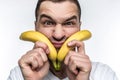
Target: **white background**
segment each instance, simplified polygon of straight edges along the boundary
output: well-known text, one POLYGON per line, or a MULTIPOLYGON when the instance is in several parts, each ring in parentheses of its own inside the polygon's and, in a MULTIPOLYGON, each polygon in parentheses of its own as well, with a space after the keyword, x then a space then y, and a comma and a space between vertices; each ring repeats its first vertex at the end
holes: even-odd
MULTIPOLYGON (((91 39, 87 41, 85 41, 87 55, 89 55, 91 60, 94 61, 98 61, 109 65, 116 73, 120 80, 120 77, 120 31, 120 0, 79 0, 81 4, 82 12, 82 29, 89 29, 92 33, 93 34, 91 39)), ((21 41, 19 38, 20 33, 27 30, 34 29, 34 23, 35 19, 34 14, 35 7, 37 0, 0 0, 0 80, 6 80, 8 76, 11 69, 18 65, 17 62, 20 57, 27 51, 31 49, 32 49, 33 43, 21 41)))

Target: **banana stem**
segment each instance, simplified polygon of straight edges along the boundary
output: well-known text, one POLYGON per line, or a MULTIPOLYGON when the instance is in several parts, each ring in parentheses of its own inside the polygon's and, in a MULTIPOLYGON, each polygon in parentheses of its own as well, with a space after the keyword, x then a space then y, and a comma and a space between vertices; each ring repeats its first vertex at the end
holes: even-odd
POLYGON ((61 68, 61 62, 59 61, 57 61, 57 70, 60 70, 61 68))
POLYGON ((56 61, 52 61, 53 65, 56 71, 57 68, 57 64, 56 61))
POLYGON ((59 71, 61 68, 61 62, 59 61, 52 61, 53 65, 55 69, 55 70, 59 71))

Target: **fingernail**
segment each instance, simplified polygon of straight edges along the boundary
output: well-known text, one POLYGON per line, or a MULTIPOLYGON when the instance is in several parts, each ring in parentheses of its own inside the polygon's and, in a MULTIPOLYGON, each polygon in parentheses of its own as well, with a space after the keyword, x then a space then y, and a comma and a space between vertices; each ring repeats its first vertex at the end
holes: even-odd
POLYGON ((72 42, 73 41, 68 42, 68 46, 69 46, 73 43, 72 42))
POLYGON ((48 55, 50 53, 49 49, 47 49, 46 52, 48 55))

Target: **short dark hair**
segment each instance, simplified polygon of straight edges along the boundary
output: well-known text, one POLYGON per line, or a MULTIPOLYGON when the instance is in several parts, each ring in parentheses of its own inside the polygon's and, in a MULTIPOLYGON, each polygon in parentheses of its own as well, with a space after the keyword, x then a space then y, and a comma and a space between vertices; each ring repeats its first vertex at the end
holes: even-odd
POLYGON ((51 1, 56 3, 59 2, 69 1, 75 3, 78 9, 79 19, 81 18, 81 8, 78 0, 38 0, 35 11, 35 17, 37 22, 38 12, 39 8, 42 2, 47 1, 51 1))

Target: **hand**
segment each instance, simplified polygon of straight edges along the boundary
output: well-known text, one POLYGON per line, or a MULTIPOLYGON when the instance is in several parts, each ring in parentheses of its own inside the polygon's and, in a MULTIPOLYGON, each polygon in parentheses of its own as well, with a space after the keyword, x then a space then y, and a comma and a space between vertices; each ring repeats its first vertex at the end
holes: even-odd
POLYGON ((48 53, 49 55, 49 50, 47 45, 41 42, 36 42, 34 46, 33 50, 28 51, 25 55, 22 56, 18 63, 19 63, 19 65, 23 74, 25 80, 42 80, 47 74, 49 70, 49 64, 47 56, 48 53))
POLYGON ((77 41, 78 40, 74 40, 68 43, 69 48, 70 47, 78 47, 78 52, 73 51, 69 51, 69 52, 64 61, 64 64, 65 62, 67 69, 66 67, 67 76, 68 76, 70 80, 89 80, 89 77, 92 66, 91 68, 91 62, 89 58, 85 53, 84 45, 83 42, 77 41))

